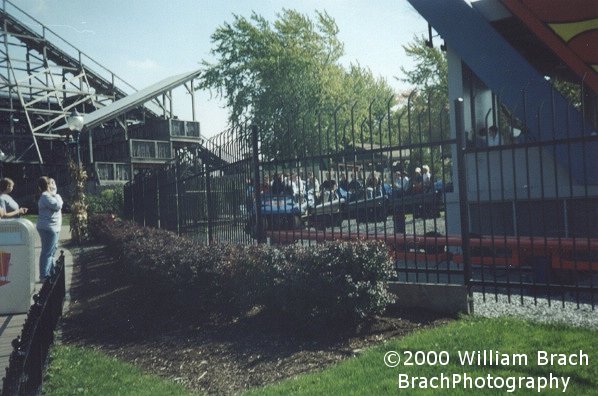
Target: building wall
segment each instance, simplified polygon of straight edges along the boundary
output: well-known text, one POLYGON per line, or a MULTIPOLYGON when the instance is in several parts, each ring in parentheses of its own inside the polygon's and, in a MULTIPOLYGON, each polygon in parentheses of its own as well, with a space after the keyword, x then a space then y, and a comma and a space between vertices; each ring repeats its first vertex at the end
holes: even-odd
MULTIPOLYGON (((483 234, 574 236, 598 236, 598 227, 594 225, 598 219, 598 213, 591 208, 598 207, 598 186, 579 183, 580 177, 572 178, 570 172, 556 160, 554 146, 516 146, 510 145, 499 149, 483 150, 465 153, 466 181, 470 223, 469 228, 472 232, 483 234)), ((497 110, 492 92, 479 81, 463 64, 459 56, 449 47, 447 51, 449 72, 449 98, 451 106, 451 137, 456 138, 456 131, 454 101, 459 98, 463 99, 465 129, 470 139, 478 129, 495 124, 497 110)), ((457 160, 453 163, 454 193, 447 194, 446 201, 447 215, 447 234, 461 234, 457 160)), ((457 147, 453 147, 453 159, 457 158, 457 147)))

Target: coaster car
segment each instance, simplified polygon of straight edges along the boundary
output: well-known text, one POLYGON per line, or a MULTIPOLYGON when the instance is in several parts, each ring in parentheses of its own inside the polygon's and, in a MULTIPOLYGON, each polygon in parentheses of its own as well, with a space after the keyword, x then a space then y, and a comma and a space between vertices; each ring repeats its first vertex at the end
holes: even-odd
POLYGON ((302 197, 298 199, 294 196, 285 194, 281 195, 266 194, 262 196, 262 202, 261 211, 265 229, 270 230, 282 230, 299 229, 303 227, 303 218, 307 213, 307 209, 309 205, 309 201, 308 197, 302 197))
POLYGON ((370 187, 364 187, 360 184, 357 188, 353 188, 346 190, 339 188, 339 194, 341 198, 345 198, 346 205, 344 206, 346 218, 354 218, 359 222, 375 222, 384 221, 388 215, 388 197, 384 187, 375 189, 370 187))
MULTIPOLYGON (((319 229, 321 229, 332 226, 336 226, 340 227, 345 216, 345 198, 341 197, 338 190, 334 191, 324 191, 320 200, 312 200, 307 210, 307 221, 309 225, 319 229)), ((312 197, 314 192, 310 190, 312 197)))
POLYGON ((440 211, 443 209, 444 203, 442 190, 431 189, 427 191, 415 191, 411 190, 405 191, 390 187, 390 185, 385 185, 388 192, 388 205, 389 211, 396 213, 401 212, 405 214, 412 214, 416 218, 435 218, 440 217, 440 211))
POLYGON ((443 191, 434 189, 427 191, 416 192, 412 191, 404 191, 392 186, 387 183, 383 183, 379 188, 375 189, 370 187, 347 191, 339 188, 339 193, 340 197, 345 198, 346 205, 344 206, 346 218, 354 218, 359 222, 379 222, 383 221, 390 215, 397 213, 412 214, 416 218, 436 218, 440 216, 440 212, 443 208, 443 191))

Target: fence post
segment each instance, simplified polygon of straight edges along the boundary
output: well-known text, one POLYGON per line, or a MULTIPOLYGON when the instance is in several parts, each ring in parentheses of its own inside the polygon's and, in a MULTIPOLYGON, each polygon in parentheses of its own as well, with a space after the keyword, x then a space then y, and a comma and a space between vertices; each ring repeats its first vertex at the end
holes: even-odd
POLYGON ((254 189, 254 207, 255 211, 256 237, 257 243, 264 243, 265 239, 261 209, 262 208, 260 171, 259 154, 258 140, 259 140, 257 125, 251 125, 252 145, 252 149, 254 189))
POLYGON ((131 218, 132 210, 131 200, 129 191, 130 181, 123 185, 123 212, 122 214, 124 218, 129 219, 131 218))
POLYGON ((176 231, 177 235, 180 235, 180 216, 179 197, 179 193, 178 166, 178 162, 179 161, 175 160, 174 173, 175 198, 176 222, 176 231))
POLYGON ((141 192, 142 198, 141 196, 142 202, 142 226, 145 227, 146 225, 147 209, 145 192, 146 174, 144 173, 143 172, 140 178, 141 184, 141 192))
POLYGON ((467 189, 465 156, 464 155, 467 144, 466 137, 464 133, 464 107, 462 98, 454 99, 457 154, 457 167, 458 183, 460 215, 460 223, 464 271, 464 284, 467 290, 469 303, 469 311, 473 314, 473 297, 471 281, 472 277, 470 254, 469 219, 467 193, 467 189))
POLYGON ((212 244, 213 240, 213 226, 212 219, 214 214, 213 211, 212 199, 211 198, 212 194, 211 187, 210 170, 208 166, 204 165, 205 184, 206 192, 207 219, 207 232, 208 244, 212 244))
POLYGON ((128 186, 129 204, 129 216, 128 218, 133 221, 135 221, 135 207, 134 192, 134 188, 133 186, 134 180, 132 180, 128 182, 128 186))
POLYGON ((156 183, 155 188, 156 186, 156 206, 157 224, 157 228, 161 229, 161 221, 160 200, 160 193, 159 176, 160 170, 159 170, 155 172, 156 183))

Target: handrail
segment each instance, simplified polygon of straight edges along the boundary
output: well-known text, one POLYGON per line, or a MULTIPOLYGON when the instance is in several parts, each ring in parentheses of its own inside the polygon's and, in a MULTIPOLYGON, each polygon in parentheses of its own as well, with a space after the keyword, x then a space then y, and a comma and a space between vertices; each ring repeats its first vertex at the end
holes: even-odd
MULTIPOLYGON (((74 50, 80 63, 83 63, 83 57, 104 71, 110 74, 111 81, 107 80, 110 83, 117 89, 115 82, 119 81, 128 88, 132 89, 133 91, 137 91, 137 89, 110 70, 96 61, 84 52, 80 50, 72 44, 32 16, 17 6, 9 0, 2 0, 3 2, 2 10, 6 15, 10 16, 11 14, 7 12, 7 4, 14 8, 17 11, 31 20, 35 25, 28 24, 24 22, 24 24, 36 34, 48 41, 46 33, 50 33, 52 36, 66 44, 69 50, 74 50), (35 29, 41 29, 41 33, 35 29)), ((66 52, 65 54, 72 57, 74 56, 66 52)), ((98 75, 98 77, 105 78, 105 77, 98 75)))

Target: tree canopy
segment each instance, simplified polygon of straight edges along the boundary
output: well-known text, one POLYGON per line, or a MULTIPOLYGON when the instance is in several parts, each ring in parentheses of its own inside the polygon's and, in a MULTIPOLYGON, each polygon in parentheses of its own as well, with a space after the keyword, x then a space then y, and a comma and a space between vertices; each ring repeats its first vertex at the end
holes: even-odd
POLYGON ((420 93, 419 97, 432 97, 438 100, 439 104, 448 102, 448 64, 446 54, 438 48, 427 45, 426 39, 422 36, 415 36, 411 42, 403 47, 407 56, 411 58, 415 61, 416 65, 413 69, 409 70, 402 67, 400 68, 405 77, 400 80, 407 82, 414 86, 420 93))
POLYGON ((448 67, 446 55, 441 49, 427 45, 426 39, 421 36, 414 36, 413 40, 403 47, 407 56, 414 60, 415 65, 411 70, 401 67, 401 71, 404 76, 401 80, 410 84, 414 87, 409 103, 405 103, 399 111, 409 113, 410 117, 405 117, 403 121, 410 124, 403 128, 410 136, 403 137, 403 141, 424 142, 428 143, 427 147, 411 151, 412 167, 428 164, 432 169, 432 173, 438 177, 448 180, 447 172, 451 169, 443 158, 450 154, 449 146, 442 147, 434 142, 449 139, 448 99, 448 67))
POLYGON ((214 63, 203 62, 204 70, 199 88, 214 90, 225 99, 230 109, 229 123, 234 127, 250 122, 258 126, 262 140, 262 152, 269 156, 293 156, 325 149, 343 141, 322 138, 322 132, 335 123, 337 128, 347 123, 347 118, 354 103, 377 99, 375 111, 382 112, 386 101, 393 96, 393 91, 384 80, 375 78, 369 70, 353 64, 347 71, 339 62, 345 50, 338 37, 339 30, 333 18, 324 12, 317 12, 315 22, 307 16, 292 10, 283 10, 272 23, 254 12, 249 19, 235 14, 233 23, 225 23, 212 35, 214 63), (338 108, 344 108, 343 119, 330 117, 338 108), (322 114, 328 115, 322 122, 322 114))

